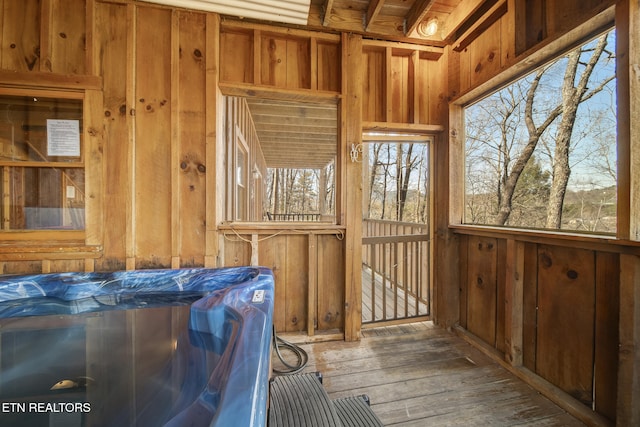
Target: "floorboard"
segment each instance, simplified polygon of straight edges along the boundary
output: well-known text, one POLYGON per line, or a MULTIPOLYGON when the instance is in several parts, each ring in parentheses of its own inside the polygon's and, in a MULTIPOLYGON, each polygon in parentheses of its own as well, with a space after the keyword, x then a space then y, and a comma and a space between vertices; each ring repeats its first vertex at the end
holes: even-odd
POLYGON ((335 398, 364 394, 370 397, 372 409, 386 426, 584 426, 580 422, 457 336, 427 322, 364 330, 362 341, 353 343, 333 341, 301 345, 310 356, 306 372, 321 371, 324 377, 324 385, 330 397, 335 398))

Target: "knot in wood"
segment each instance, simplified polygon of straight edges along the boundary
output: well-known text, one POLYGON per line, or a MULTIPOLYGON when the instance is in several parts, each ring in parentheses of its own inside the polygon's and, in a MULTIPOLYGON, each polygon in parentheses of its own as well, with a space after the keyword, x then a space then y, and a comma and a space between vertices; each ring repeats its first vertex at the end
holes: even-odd
POLYGON ((553 264, 551 257, 546 253, 542 253, 540 256, 540 264, 545 268, 550 268, 553 264))

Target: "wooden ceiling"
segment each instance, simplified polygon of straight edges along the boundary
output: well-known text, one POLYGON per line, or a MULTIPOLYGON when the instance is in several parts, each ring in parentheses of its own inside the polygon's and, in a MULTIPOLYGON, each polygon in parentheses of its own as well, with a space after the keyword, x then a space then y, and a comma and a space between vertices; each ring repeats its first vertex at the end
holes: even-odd
POLYGON ((470 17, 487 10, 497 1, 493 0, 311 0, 308 27, 322 27, 329 30, 355 32, 374 37, 378 37, 393 40, 405 40, 410 39, 415 42, 424 42, 435 45, 443 45, 453 40, 470 17), (437 29, 435 34, 428 36, 420 34, 420 28, 433 19, 437 20, 437 29))
POLYGON ((397 41, 410 41, 440 46, 452 41, 464 25, 470 25, 481 8, 485 11, 498 1, 507 0, 254 0, 248 1, 226 0, 137 0, 172 6, 197 9, 216 12, 225 16, 299 26, 310 29, 358 33, 369 37, 397 41), (438 23, 434 34, 426 35, 422 31, 431 20, 438 23))
POLYGON ((247 102, 268 168, 293 168, 320 169, 328 165, 336 157, 337 137, 338 133, 337 106, 333 104, 319 104, 272 100, 253 98, 247 98, 247 102))

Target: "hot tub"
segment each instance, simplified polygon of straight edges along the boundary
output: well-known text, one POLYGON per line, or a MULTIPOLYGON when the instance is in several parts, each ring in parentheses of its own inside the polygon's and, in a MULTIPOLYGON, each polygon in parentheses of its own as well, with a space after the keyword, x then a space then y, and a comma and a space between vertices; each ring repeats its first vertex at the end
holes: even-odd
POLYGON ((266 426, 274 286, 272 272, 262 268, 242 267, 221 269, 146 270, 106 273, 70 273, 21 276, 0 276, 0 425, 23 426, 266 426))

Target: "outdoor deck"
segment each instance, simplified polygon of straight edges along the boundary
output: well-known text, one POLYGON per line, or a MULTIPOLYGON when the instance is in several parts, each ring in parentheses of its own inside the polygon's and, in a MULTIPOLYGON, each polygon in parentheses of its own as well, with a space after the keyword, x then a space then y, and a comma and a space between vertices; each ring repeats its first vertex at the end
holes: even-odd
POLYGON ((427 316, 429 312, 424 299, 419 299, 415 294, 398 287, 392 286, 390 281, 386 280, 379 274, 372 274, 371 269, 363 265, 362 280, 362 319, 363 323, 370 323, 384 321, 390 321, 410 317, 427 316))
POLYGON ((421 322, 364 330, 361 342, 325 342, 301 345, 309 353, 309 363, 304 372, 321 371, 324 377, 324 385, 331 399, 367 393, 371 401, 371 408, 386 426, 471 426, 480 425, 503 426, 527 425, 544 426, 580 426, 584 424, 571 416, 459 337, 428 322, 421 322))

